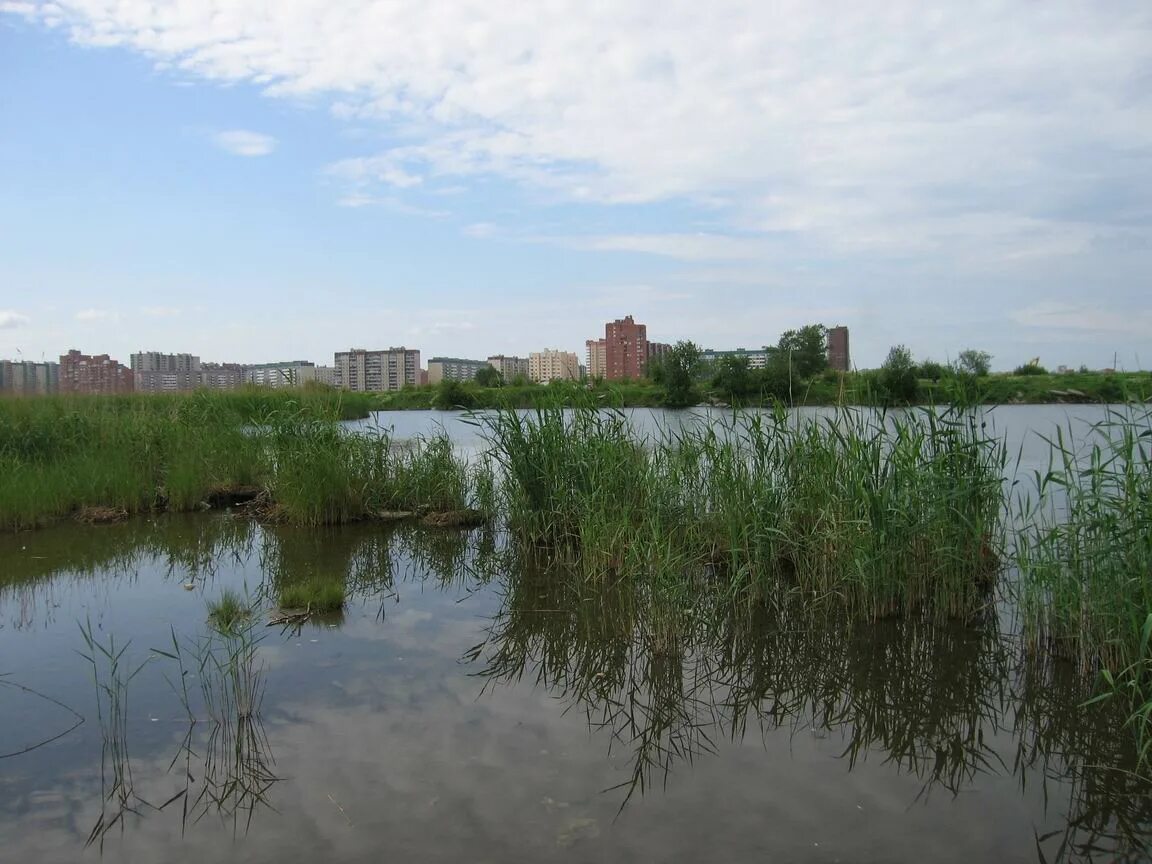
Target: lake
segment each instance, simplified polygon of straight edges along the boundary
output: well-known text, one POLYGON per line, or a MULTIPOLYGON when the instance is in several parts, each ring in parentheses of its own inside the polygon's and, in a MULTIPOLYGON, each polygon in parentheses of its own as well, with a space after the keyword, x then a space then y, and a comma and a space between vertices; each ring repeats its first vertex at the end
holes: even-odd
MULTIPOLYGON (((259 524, 215 513, 156 516, 108 526, 67 525, 0 537, 0 845, 6 860, 48 864, 101 858, 117 862, 520 861, 698 861, 911 862, 1146 860, 1152 833, 1151 790, 1129 774, 1131 753, 1109 706, 1082 708, 1094 684, 1064 664, 1024 654, 1007 605, 980 623, 940 626, 890 620, 848 629, 840 622, 759 620, 716 607, 666 629, 636 619, 625 591, 575 597, 531 562, 509 559, 500 536, 485 529, 464 533, 365 524, 318 531, 259 524), (314 574, 343 574, 350 597, 343 614, 291 626, 265 626, 272 585, 314 574), (263 603, 247 640, 211 636, 206 605, 229 587, 263 603)), ((992 411, 989 422, 1004 434, 1022 476, 1045 467, 1047 450, 1033 433, 1103 417, 1093 406, 1010 406, 992 411)), ((395 412, 364 422, 392 428, 398 440, 444 428, 465 454, 483 449, 480 430, 452 412, 395 412)), ((705 410, 673 414, 637 408, 628 414, 642 431, 710 416, 705 410)))

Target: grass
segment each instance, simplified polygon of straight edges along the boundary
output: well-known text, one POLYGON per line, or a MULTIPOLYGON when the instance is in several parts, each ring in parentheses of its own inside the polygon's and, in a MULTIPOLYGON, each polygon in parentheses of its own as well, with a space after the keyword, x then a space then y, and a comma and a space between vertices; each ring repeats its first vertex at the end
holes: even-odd
POLYGON ((208 602, 208 618, 212 625, 219 631, 223 633, 236 632, 251 615, 251 608, 237 592, 226 588, 217 600, 208 602))
POLYGON ((346 590, 343 581, 339 579, 312 578, 308 580, 281 585, 278 592, 278 602, 283 609, 306 609, 319 613, 340 611, 344 607, 346 600, 346 590))
POLYGON ((366 518, 381 509, 459 509, 467 506, 475 476, 456 458, 446 437, 432 438, 405 449, 394 445, 385 433, 351 434, 340 425, 342 418, 365 415, 370 405, 366 395, 307 389, 293 392, 194 393, 175 396, 69 397, 0 400, 0 531, 36 528, 94 506, 131 514, 160 511, 193 511, 224 490, 261 489, 280 519, 306 525, 331 524, 366 518))

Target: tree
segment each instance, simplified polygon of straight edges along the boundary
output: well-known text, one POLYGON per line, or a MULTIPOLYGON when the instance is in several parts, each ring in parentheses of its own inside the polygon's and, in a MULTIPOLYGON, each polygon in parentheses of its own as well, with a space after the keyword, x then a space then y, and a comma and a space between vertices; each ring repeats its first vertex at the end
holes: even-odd
POLYGON ((784 332, 772 354, 774 359, 785 364, 786 369, 790 368, 793 375, 800 379, 809 379, 823 372, 827 365, 827 330, 822 324, 810 324, 795 330, 789 330, 784 332))
POLYGON ((465 388, 461 382, 444 378, 437 386, 432 402, 433 407, 440 410, 467 409, 473 407, 475 400, 474 394, 465 388))
POLYGON ((879 379, 884 401, 891 403, 910 403, 916 400, 918 393, 918 383, 915 364, 910 351, 903 345, 896 345, 891 348, 881 369, 879 379))
POLYGON ((933 360, 927 359, 920 363, 917 370, 917 374, 919 378, 927 379, 937 383, 947 372, 947 368, 942 364, 933 360))
POLYGON ((711 384, 714 389, 722 396, 731 402, 737 402, 743 400, 755 391, 755 384, 749 365, 748 358, 743 356, 725 356, 718 359, 714 364, 711 384))
POLYGON ((666 352, 660 363, 654 364, 650 372, 653 381, 665 389, 665 406, 675 408, 688 406, 694 402, 693 386, 700 360, 701 349, 690 341, 681 340, 666 352))
POLYGON ((959 372, 973 376, 980 377, 988 375, 990 370, 991 356, 988 352, 971 349, 966 349, 960 352, 955 366, 959 372))
POLYGON ((476 371, 475 380, 479 386, 488 388, 503 386, 504 382, 503 376, 498 369, 492 366, 486 366, 476 371))

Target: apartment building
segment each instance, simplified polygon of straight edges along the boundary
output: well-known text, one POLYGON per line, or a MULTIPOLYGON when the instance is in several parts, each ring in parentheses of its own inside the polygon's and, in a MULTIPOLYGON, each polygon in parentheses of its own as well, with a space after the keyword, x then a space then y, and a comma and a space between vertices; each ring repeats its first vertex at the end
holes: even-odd
POLYGON ((310 383, 333 385, 335 373, 334 367, 318 366, 309 361, 298 360, 275 363, 256 364, 247 366, 244 375, 245 383, 252 386, 275 388, 289 388, 300 387, 310 383))
POLYGON ((595 379, 602 379, 607 377, 606 340, 603 338, 586 340, 586 365, 588 377, 595 379))
POLYGON ((355 391, 380 391, 399 390, 406 385, 416 386, 421 378, 420 351, 402 346, 381 350, 351 349, 345 352, 337 352, 334 356, 335 380, 336 386, 355 391))
POLYGON ((198 356, 185 353, 167 353, 150 351, 133 353, 130 358, 131 368, 133 372, 135 390, 142 392, 168 392, 191 391, 201 386, 201 362, 198 356))
POLYGON ((59 364, 55 362, 11 361, 0 361, 0 394, 27 396, 34 395, 46 395, 57 392, 59 387, 59 364))
POLYGON ((668 343, 652 342, 647 342, 647 362, 645 368, 646 375, 653 361, 659 361, 667 355, 672 350, 672 345, 668 343))
POLYGON ((202 363, 199 375, 199 386, 207 389, 224 390, 230 390, 242 387, 245 382, 246 367, 242 364, 226 363, 202 363))
POLYGON ((492 355, 487 358, 487 363, 498 371, 502 376, 504 381, 509 383, 520 377, 530 379, 530 366, 529 359, 516 356, 492 355))
POLYGON ((705 349, 701 352, 700 361, 707 363, 712 363, 722 358, 731 357, 745 360, 751 369, 763 369, 768 365, 769 352, 767 348, 748 350, 741 348, 730 350, 723 350, 705 349))
POLYGON ((849 331, 847 326, 839 325, 828 329, 827 336, 828 365, 832 369, 845 372, 850 371, 851 365, 849 347, 849 331))
POLYGON ((428 362, 427 370, 428 378, 428 384, 435 385, 444 380, 461 381, 473 381, 480 370, 486 368, 490 365, 487 361, 445 357, 433 357, 428 362))
POLYGON ((554 349, 547 349, 539 352, 531 352, 529 356, 529 376, 532 381, 543 383, 555 380, 578 380, 580 376, 580 365, 577 356, 574 352, 567 352, 554 349))
POLYGON ((629 379, 636 380, 645 377, 648 357, 647 325, 636 323, 631 315, 605 324, 605 378, 611 380, 629 379))
POLYGON ((134 388, 134 380, 132 370, 106 355, 87 355, 73 348, 66 354, 59 357, 59 392, 77 394, 103 394, 132 392, 134 388))

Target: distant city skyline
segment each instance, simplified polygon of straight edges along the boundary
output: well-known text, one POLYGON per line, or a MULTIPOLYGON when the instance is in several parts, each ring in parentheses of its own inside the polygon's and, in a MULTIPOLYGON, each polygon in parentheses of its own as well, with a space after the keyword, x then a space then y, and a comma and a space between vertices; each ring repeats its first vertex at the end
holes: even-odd
POLYGON ((853 366, 877 367, 893 344, 905 344, 918 359, 951 360, 968 347, 990 352, 995 369, 1010 369, 1038 356, 1046 366, 1150 368, 1152 356, 1152 6, 1147 0, 1046 4, 999 0, 978 4, 748 2, 586 4, 567 0, 528 10, 522 4, 367 0, 359 4, 99 3, 94 0, 0 0, 0 359, 51 360, 73 348, 126 359, 138 351, 163 350, 246 364, 294 358, 330 365, 333 351, 417 344, 425 357, 524 356, 547 345, 584 355, 605 322, 630 313, 663 343, 687 339, 716 350, 755 349, 785 330, 817 322, 851 326, 853 366))

